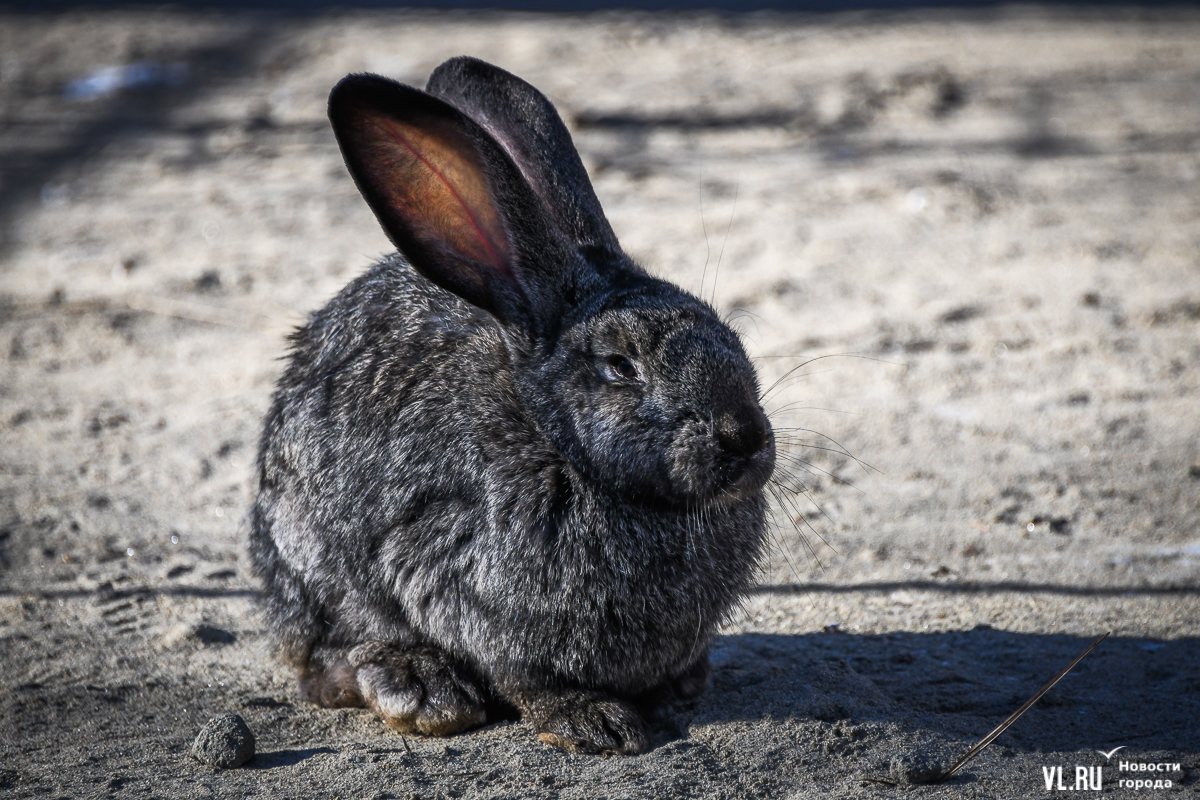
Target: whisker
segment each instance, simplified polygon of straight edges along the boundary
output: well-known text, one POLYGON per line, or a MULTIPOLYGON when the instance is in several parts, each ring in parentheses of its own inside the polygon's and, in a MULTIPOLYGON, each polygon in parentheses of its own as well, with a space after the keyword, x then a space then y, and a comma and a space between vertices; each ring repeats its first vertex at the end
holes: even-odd
MULTIPOLYGON (((783 478, 774 477, 769 481, 774 484, 779 492, 786 492, 791 494, 793 498, 798 495, 803 497, 823 516, 832 524, 837 524, 811 493, 811 488, 804 481, 798 480, 796 475, 792 472, 785 470, 783 478)), ((811 474, 813 470, 828 475, 833 481, 845 483, 860 493, 866 494, 856 487, 801 459, 793 454, 785 454, 785 463, 791 471, 798 467, 811 474)), ((803 519, 804 523, 818 539, 834 552, 840 555, 840 551, 824 538, 808 520, 807 515, 800 513, 793 502, 789 504, 803 519)))
POLYGON ((808 449, 831 453, 844 456, 857 462, 859 460, 851 454, 839 448, 828 447, 805 439, 780 437, 777 435, 776 440, 777 444, 781 444, 787 447, 808 449))
POLYGON ((856 412, 822 407, 808 406, 798 406, 802 401, 794 401, 770 412, 767 416, 776 415, 780 415, 794 411, 808 411, 813 410, 826 412, 859 416, 864 416, 863 412, 856 412))
POLYGON ((711 255, 711 247, 707 232, 704 212, 703 191, 703 168, 701 164, 699 171, 698 187, 699 199, 699 207, 702 226, 702 230, 706 244, 706 257, 702 273, 700 288, 698 294, 702 298, 704 294, 704 288, 706 281, 706 276, 707 268, 711 255))
MULTIPOLYGON (((835 521, 833 520, 807 489, 801 489, 799 493, 809 500, 821 515, 825 517, 831 524, 836 525, 835 521)), ((841 555, 841 552, 822 536, 810 523, 809 526, 813 533, 819 539, 836 554, 841 555)))
MULTIPOLYGON (((794 459, 793 464, 797 463, 820 471, 839 484, 851 487, 855 487, 854 483, 850 480, 820 469, 804 459, 801 455, 785 451, 777 451, 777 459, 784 458, 794 459)), ((809 443, 803 443, 783 442, 785 448, 794 447, 800 449, 828 452, 838 455, 846 455, 842 451, 830 448, 823 447, 809 443)))
MULTIPOLYGON (((774 515, 770 515, 769 519, 774 528, 775 533, 774 538, 779 551, 788 565, 794 579, 799 581, 799 573, 793 561, 783 538, 782 529, 774 515)), ((768 483, 768 489, 775 498, 777 503, 782 503, 782 499, 777 493, 778 489, 768 483)), ((804 538, 802 533, 800 538, 804 538)))
MULTIPOLYGON (((790 552, 783 537, 783 529, 773 514, 772 521, 776 531, 778 545, 793 574, 798 576, 799 572, 791 558, 790 552)), ((793 529, 799 535, 803 548, 808 551, 811 557, 823 568, 812 547, 803 531, 795 527, 795 520, 790 518, 793 523, 793 529)), ((781 489, 777 486, 771 486, 770 490, 780 510, 786 512, 785 506, 786 502, 781 489)))
POLYGON ((734 218, 735 219, 739 191, 740 189, 740 174, 735 184, 735 194, 730 218, 727 226, 727 230, 720 249, 717 263, 714 272, 714 283, 712 289, 712 294, 713 300, 709 302, 715 302, 716 289, 719 272, 724 250, 728 240, 734 218))
MULTIPOLYGON (((746 309, 735 308, 724 317, 723 321, 739 335, 749 339, 758 347, 757 340, 751 339, 748 333, 745 333, 736 325, 737 317, 744 316, 750 317, 754 324, 756 336, 761 337, 761 329, 758 324, 760 322, 766 322, 764 318, 746 309)), ((749 356, 752 361, 758 357, 753 356, 749 356)))
POLYGON ((811 429, 795 427, 793 428, 784 428, 776 430, 793 431, 800 431, 813 434, 833 443, 839 450, 832 452, 838 452, 848 457, 865 469, 869 469, 879 474, 884 474, 883 471, 871 465, 855 456, 851 453, 838 441, 827 435, 811 429))
POLYGON ((897 366, 908 367, 911 365, 907 362, 893 361, 875 356, 871 356, 860 353, 849 352, 851 353, 839 353, 825 354, 818 356, 809 357, 801 354, 763 354, 757 357, 762 359, 785 358, 808 358, 809 361, 833 357, 841 357, 856 358, 878 362, 897 366))
POLYGON ((787 388, 795 382, 808 378, 835 371, 831 368, 821 370, 796 374, 790 374, 795 371, 789 371, 789 373, 775 383, 764 394, 762 400, 764 402, 768 401, 776 392, 787 388))
POLYGON ((805 460, 794 454, 786 454, 781 456, 788 459, 788 464, 794 467, 799 467, 812 474, 816 472, 828 477, 834 483, 845 486, 854 490, 865 496, 866 492, 858 487, 850 481, 842 478, 805 460))
MULTIPOLYGON (((806 516, 795 503, 794 496, 790 497, 782 491, 778 496, 782 502, 784 506, 791 510, 791 518, 794 523, 798 521, 820 538, 806 516)), ((813 559, 824 572, 825 567, 812 545, 808 542, 807 537, 801 534, 801 539, 813 559)), ((780 484, 776 484, 776 488, 785 489, 789 487, 784 487, 780 484)))
MULTIPOLYGON (((727 323, 737 315, 744 315, 752 317, 765 323, 766 319, 760 315, 748 309, 738 307, 731 310, 725 319, 727 323)), ((752 356, 753 361, 766 356, 752 356)))
MULTIPOLYGON (((838 357, 855 358, 899 366, 909 367, 907 363, 894 361, 864 354, 850 352, 852 353, 833 353, 808 358, 786 372, 764 393, 764 398, 770 395, 782 381, 786 379, 798 370, 802 369, 815 361, 838 357)), ((759 358, 792 358, 801 356, 779 355, 764 355, 759 358)))

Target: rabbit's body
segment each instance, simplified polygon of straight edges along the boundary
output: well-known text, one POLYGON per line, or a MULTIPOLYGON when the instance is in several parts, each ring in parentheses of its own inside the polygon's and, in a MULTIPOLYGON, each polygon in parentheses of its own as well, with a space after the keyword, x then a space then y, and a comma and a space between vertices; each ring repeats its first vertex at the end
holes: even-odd
POLYGON ((320 613, 293 618, 292 604, 271 609, 297 660, 314 647, 411 638, 435 642, 458 658, 486 666, 489 675, 522 674, 635 694, 690 667, 704 652, 716 623, 746 589, 761 547, 763 503, 755 496, 717 514, 642 505, 602 492, 561 457, 524 411, 513 382, 503 335, 488 316, 429 282, 397 258, 352 283, 296 337, 295 351, 267 423, 262 490, 255 512, 256 529, 270 528, 272 538, 258 538, 257 562, 289 574, 282 579, 317 595, 320 613), (432 345, 439 354, 435 363, 426 358, 432 345))
MULTIPOLYGON (((401 249, 418 253, 421 272, 396 255, 352 283, 293 337, 293 352, 266 423, 260 454, 260 493, 252 515, 251 555, 265 585, 269 617, 286 657, 299 668, 305 696, 327 705, 369 704, 397 727, 443 734, 482 723, 492 700, 515 706, 554 744, 572 749, 638 751, 648 746, 640 712, 666 699, 699 691, 707 674, 707 648, 718 625, 747 590, 764 545, 765 503, 761 489, 774 463, 773 439, 757 400, 753 373, 736 337, 703 302, 640 271, 601 234, 598 245, 561 215, 532 249, 523 228, 539 204, 513 182, 512 164, 479 143, 476 129, 439 104, 433 122, 402 105, 382 122, 367 121, 384 139, 345 144, 360 128, 338 131, 352 171, 401 249), (426 218, 389 224, 387 212, 425 207, 406 199, 381 210, 366 167, 352 159, 364 147, 424 170, 410 181, 435 178, 466 221, 429 250, 426 218), (496 235, 458 172, 479 160, 504 222, 496 235), (554 283, 530 271, 534 257, 556 263, 554 283), (465 167, 440 161, 448 146, 463 150, 465 167), (483 277, 457 274, 465 251, 483 277), (444 116, 469 134, 446 134, 444 116)), ((392 101, 374 99, 380 79, 360 79, 365 97, 343 115, 352 120, 392 101)), ((506 147, 536 189, 537 175, 506 147)), ((484 64, 489 80, 517 80, 484 64)), ((585 222, 604 235, 603 218, 585 222)), ((583 170, 566 165, 572 181, 583 170)))

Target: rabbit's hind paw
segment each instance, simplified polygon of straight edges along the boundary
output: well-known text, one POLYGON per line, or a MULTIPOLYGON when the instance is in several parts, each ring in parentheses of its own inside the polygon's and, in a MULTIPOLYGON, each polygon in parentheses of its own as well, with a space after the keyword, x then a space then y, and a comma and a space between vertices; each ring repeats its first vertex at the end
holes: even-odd
POLYGON ((329 708, 360 707, 365 704, 359 691, 354 668, 343 659, 326 668, 311 664, 300 670, 299 683, 299 695, 301 700, 329 708))
POLYGON ((367 705, 379 715, 387 725, 399 731, 441 736, 455 734, 486 723, 485 695, 475 680, 457 663, 439 649, 426 645, 401 645, 373 642, 356 646, 348 653, 348 662, 356 671, 358 689, 367 705))
POLYGON ((526 698, 520 704, 523 717, 537 728, 540 740, 547 744, 570 752, 583 753, 611 753, 629 755, 645 752, 651 746, 645 721, 631 704, 602 693, 576 690, 538 693, 526 698))

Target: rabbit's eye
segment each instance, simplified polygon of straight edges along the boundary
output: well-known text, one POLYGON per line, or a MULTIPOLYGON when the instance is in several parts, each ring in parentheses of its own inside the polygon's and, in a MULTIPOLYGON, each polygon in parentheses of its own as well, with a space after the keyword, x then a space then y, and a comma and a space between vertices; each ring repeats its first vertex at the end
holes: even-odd
POLYGON ((631 361, 626 357, 619 355, 611 355, 608 360, 609 365, 616 375, 628 380, 634 380, 638 378, 638 371, 631 361))

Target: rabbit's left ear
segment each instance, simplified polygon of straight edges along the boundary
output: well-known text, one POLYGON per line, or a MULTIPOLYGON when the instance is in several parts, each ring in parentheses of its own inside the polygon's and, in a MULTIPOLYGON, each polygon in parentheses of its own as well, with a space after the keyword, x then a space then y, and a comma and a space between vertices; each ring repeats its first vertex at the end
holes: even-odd
POLYGON ((448 104, 421 91, 374 75, 351 75, 339 83, 330 95, 329 116, 347 165, 360 190, 392 241, 418 271, 440 286, 485 309, 505 323, 523 328, 536 337, 560 320, 564 305, 577 295, 584 265, 574 248, 547 216, 546 210, 505 151, 478 124, 448 104))

